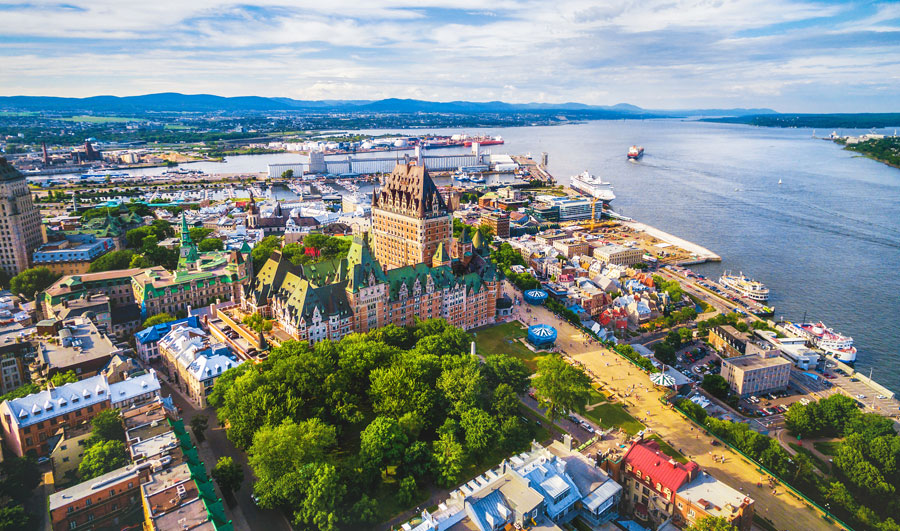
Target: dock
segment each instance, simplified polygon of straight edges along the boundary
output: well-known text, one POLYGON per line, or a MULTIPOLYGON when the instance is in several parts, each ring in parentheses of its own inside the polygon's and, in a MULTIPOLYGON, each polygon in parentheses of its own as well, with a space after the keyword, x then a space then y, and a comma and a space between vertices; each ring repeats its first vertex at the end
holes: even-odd
POLYGON ((679 261, 679 265, 687 265, 708 262, 721 262, 721 257, 706 248, 653 227, 637 221, 623 221, 622 224, 631 227, 634 231, 644 232, 662 241, 686 251, 692 255, 691 259, 679 261))

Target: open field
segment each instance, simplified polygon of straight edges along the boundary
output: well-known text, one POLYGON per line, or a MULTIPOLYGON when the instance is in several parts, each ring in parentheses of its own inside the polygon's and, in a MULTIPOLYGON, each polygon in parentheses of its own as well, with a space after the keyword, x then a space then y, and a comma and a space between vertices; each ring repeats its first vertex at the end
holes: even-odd
POLYGON ((587 411, 584 415, 605 429, 619 427, 629 435, 633 435, 645 428, 643 425, 628 413, 624 409, 620 404, 607 403, 603 403, 587 411))
POLYGON ((514 321, 480 329, 475 331, 477 352, 483 356, 494 354, 503 354, 515 357, 523 361, 533 373, 536 369, 537 359, 548 353, 542 351, 534 352, 515 340, 526 337, 527 331, 518 321, 514 321))
POLYGON ((823 454, 828 455, 835 455, 839 446, 841 445, 841 442, 836 441, 832 442, 814 442, 813 445, 816 450, 823 454))
POLYGON ((59 118, 60 121, 94 123, 102 124, 103 123, 115 123, 134 122, 139 120, 135 118, 120 117, 112 116, 101 116, 79 115, 63 118, 59 118))

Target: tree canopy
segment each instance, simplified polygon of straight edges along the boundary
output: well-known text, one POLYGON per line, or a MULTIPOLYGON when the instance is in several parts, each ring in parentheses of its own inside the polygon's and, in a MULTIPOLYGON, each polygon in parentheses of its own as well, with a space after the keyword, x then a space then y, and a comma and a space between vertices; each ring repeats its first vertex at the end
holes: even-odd
POLYGON ((175 317, 167 313, 161 313, 152 316, 148 318, 143 322, 142 326, 145 328, 172 321, 176 320, 175 317))
POLYGON ((82 461, 79 466, 78 471, 81 480, 85 481, 102 475, 122 467, 130 463, 125 448, 124 443, 120 441, 109 440, 95 443, 85 450, 82 461))
POLYGON ((34 297, 35 293, 42 292, 60 278, 59 274, 53 272, 47 267, 28 268, 10 279, 10 288, 12 292, 30 300, 34 297))
POLYGON ((716 516, 704 516, 698 520, 692 525, 686 528, 686 531, 735 531, 736 528, 726 519, 724 517, 716 516))
POLYGON ((547 415, 551 420, 562 417, 572 411, 583 412, 590 397, 590 378, 581 370, 566 363, 561 357, 549 355, 538 360, 537 367, 537 373, 532 382, 536 396, 541 404, 547 408, 547 415))
POLYGON ((89 272, 100 272, 124 269, 130 268, 135 252, 129 249, 115 250, 105 254, 92 262, 89 268, 89 272))

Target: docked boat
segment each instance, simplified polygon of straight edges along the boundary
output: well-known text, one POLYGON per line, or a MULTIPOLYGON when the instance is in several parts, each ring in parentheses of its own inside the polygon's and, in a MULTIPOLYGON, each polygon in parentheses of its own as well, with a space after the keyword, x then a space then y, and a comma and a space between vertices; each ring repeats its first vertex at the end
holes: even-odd
POLYGON ((616 197, 612 189, 611 183, 602 181, 600 177, 593 176, 587 171, 572 177, 570 187, 575 190, 600 200, 607 205, 616 197))
POLYGON ((634 145, 629 148, 627 155, 628 160, 639 160, 643 155, 645 149, 641 146, 636 146, 634 145))
POLYGON ((467 173, 460 173, 455 175, 454 174, 454 179, 459 182, 469 182, 470 178, 467 173))
POLYGON ((470 179, 471 182, 475 184, 482 184, 486 181, 484 177, 479 176, 475 175, 477 176, 472 176, 470 179))
POLYGON ((471 147, 472 144, 476 142, 481 146, 494 145, 501 145, 505 143, 502 137, 498 136, 493 137, 489 136, 477 136, 473 137, 469 137, 464 140, 464 147, 471 147))
POLYGON ((719 280, 719 283, 725 287, 751 300, 763 302, 767 301, 769 296, 769 289, 762 283, 751 279, 745 276, 741 273, 738 275, 733 275, 726 271, 719 280))
POLYGON ((828 327, 821 322, 815 323, 789 323, 786 324, 788 329, 809 340, 812 345, 834 356, 837 360, 847 363, 851 363, 855 361, 857 356, 857 351, 853 344, 853 338, 839 333, 828 327))
POLYGON ((95 170, 87 173, 81 174, 81 179, 104 179, 108 177, 111 178, 118 178, 129 177, 130 175, 129 173, 125 172, 95 170))

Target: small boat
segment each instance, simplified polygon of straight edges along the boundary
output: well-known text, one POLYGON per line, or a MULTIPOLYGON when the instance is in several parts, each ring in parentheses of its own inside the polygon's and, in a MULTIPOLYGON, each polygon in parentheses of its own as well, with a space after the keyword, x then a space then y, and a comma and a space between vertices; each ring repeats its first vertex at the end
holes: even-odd
POLYGON ((627 155, 628 160, 639 160, 643 155, 645 149, 641 146, 636 146, 634 145, 629 148, 627 155))
POLYGON ((782 180, 780 179, 779 178, 778 185, 781 185, 782 184, 782 180))

